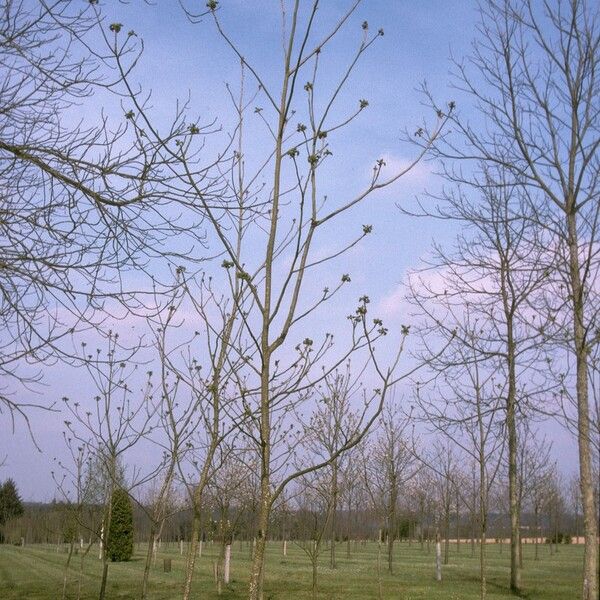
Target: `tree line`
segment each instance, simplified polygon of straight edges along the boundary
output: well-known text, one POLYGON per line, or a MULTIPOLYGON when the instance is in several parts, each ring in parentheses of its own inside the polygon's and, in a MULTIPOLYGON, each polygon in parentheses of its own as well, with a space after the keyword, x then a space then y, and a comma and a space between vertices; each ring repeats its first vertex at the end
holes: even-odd
MULTIPOLYGON (((490 490, 490 502, 482 509, 478 502, 479 489, 476 464, 455 451, 439 445, 429 457, 431 468, 422 464, 423 451, 413 455, 408 438, 399 438, 402 445, 406 444, 403 458, 382 425, 351 455, 319 476, 293 485, 274 509, 269 540, 287 554, 288 544, 302 547, 314 568, 314 591, 318 590, 317 561, 327 555, 330 568, 335 569, 339 560, 350 559, 365 542, 378 541, 377 572, 385 568, 394 573, 394 542, 408 542, 423 552, 431 553, 439 535, 443 545, 443 564, 450 564, 450 547, 472 556, 483 553, 490 543, 501 548, 509 538, 510 526, 506 468, 500 471, 490 490)), ((554 462, 548 460, 550 445, 545 439, 533 437, 526 450, 528 478, 520 478, 520 543, 535 545, 534 561, 555 552, 558 544, 578 543, 583 532, 577 478, 564 479, 554 462)), ((120 487, 113 493, 109 533, 106 538, 108 559, 112 562, 131 559, 134 542, 151 548, 148 565, 155 565, 160 550, 170 548, 184 552, 191 546, 193 512, 184 492, 173 488, 168 497, 169 509, 160 525, 160 535, 155 537, 152 519, 152 493, 133 509, 127 493, 120 487)), ((77 506, 63 500, 47 504, 27 504, 4 521, 5 542, 19 545, 48 544, 72 558, 75 551, 90 553, 89 561, 98 559, 90 551, 102 538, 104 504, 77 506)), ((256 541, 256 530, 258 487, 246 484, 254 473, 241 459, 235 471, 229 470, 223 483, 210 484, 198 542, 217 545, 221 578, 231 564, 231 547, 237 543, 236 551, 253 553, 256 541)), ((486 563, 481 563, 481 576, 485 578, 486 563)))

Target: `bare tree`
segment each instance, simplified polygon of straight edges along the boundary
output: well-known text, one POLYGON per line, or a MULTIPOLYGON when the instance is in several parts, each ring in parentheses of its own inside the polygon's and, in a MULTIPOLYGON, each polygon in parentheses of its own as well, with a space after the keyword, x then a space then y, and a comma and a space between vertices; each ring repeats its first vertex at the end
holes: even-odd
MULTIPOLYGON (((557 322, 564 325, 562 338, 575 360, 574 390, 585 540, 584 573, 581 598, 590 600, 598 595, 597 513, 595 509, 589 389, 589 355, 598 344, 598 321, 597 280, 599 264, 597 247, 600 205, 597 201, 600 163, 599 118, 600 15, 597 3, 577 0, 538 3, 531 0, 488 0, 481 9, 480 34, 469 62, 457 64, 457 87, 475 101, 485 120, 484 127, 476 128, 459 115, 451 115, 456 136, 437 143, 435 150, 443 159, 466 161, 475 168, 466 170, 447 167, 446 174, 453 181, 469 182, 479 162, 506 172, 514 184, 521 187, 530 206, 527 218, 549 238, 546 246, 549 284, 557 284, 549 302, 549 312, 557 322)), ((515 569, 510 586, 516 590, 521 586, 515 569)))
MULTIPOLYGON (((64 421, 69 437, 86 446, 98 466, 100 481, 99 492, 104 510, 99 538, 101 546, 102 571, 99 600, 105 599, 109 565, 107 543, 110 533, 113 491, 119 486, 131 493, 136 486, 141 486, 155 476, 154 470, 146 473, 134 468, 126 472, 126 457, 131 450, 142 442, 155 424, 151 399, 153 387, 149 373, 139 395, 130 383, 135 377, 137 366, 127 360, 132 354, 120 358, 119 335, 111 332, 108 337, 106 353, 97 348, 94 354, 86 354, 86 344, 82 343, 85 364, 97 392, 91 410, 85 410, 85 399, 75 399, 63 398, 64 405, 71 418, 64 421)), ((160 464, 156 470, 162 469, 160 464)))
POLYGON ((454 482, 458 474, 458 458, 454 448, 447 439, 444 441, 438 441, 435 445, 435 453, 434 458, 430 461, 435 467, 434 475, 436 480, 436 486, 439 514, 438 521, 443 528, 444 546, 444 564, 449 564, 450 535, 451 503, 455 486, 454 482))
MULTIPOLYGON (((149 518, 151 525, 141 590, 142 600, 148 597, 148 583, 151 565, 166 520, 178 507, 171 502, 181 467, 186 464, 189 454, 195 452, 194 443, 199 440, 198 430, 209 436, 214 426, 211 410, 215 408, 215 400, 207 389, 201 364, 194 356, 191 342, 188 337, 175 337, 185 323, 185 319, 180 317, 180 312, 185 311, 189 288, 186 283, 183 268, 178 268, 175 274, 175 284, 169 293, 155 294, 156 307, 148 321, 154 337, 159 373, 160 387, 150 399, 157 422, 151 437, 152 441, 161 450, 161 461, 156 471, 155 488, 151 500, 147 505, 143 502, 138 503, 149 518)), ((201 287, 196 306, 206 308, 209 301, 203 293, 205 289, 201 287)), ((196 331, 191 340, 196 342, 201 333, 196 331)), ((215 437, 215 449, 220 438, 215 437)), ((192 534, 198 536, 199 530, 194 530, 192 534)), ((217 400, 217 419, 220 423, 217 400)), ((210 355, 214 360, 214 353, 210 355)))
POLYGON ((65 433, 64 436, 69 455, 69 462, 55 459, 59 471, 53 470, 52 476, 57 486, 58 491, 65 501, 66 521, 64 536, 69 545, 63 573, 62 600, 66 600, 69 580, 69 571, 77 543, 81 550, 77 583, 77 599, 81 597, 84 561, 96 539, 96 530, 93 521, 85 518, 93 499, 93 480, 90 476, 91 465, 93 458, 87 445, 77 443, 65 433), (89 540, 84 552, 83 537, 85 531, 89 540))
POLYGON ((549 545, 550 553, 558 553, 558 544, 562 543, 563 535, 561 528, 562 520, 565 510, 564 483, 561 475, 555 463, 551 468, 548 474, 545 501, 544 506, 548 520, 547 541, 549 545))
POLYGON ((547 498, 550 480, 556 466, 550 459, 551 444, 547 442, 545 438, 538 438, 533 431, 527 431, 527 436, 522 436, 519 484, 521 500, 519 501, 532 509, 534 517, 533 532, 535 547, 535 560, 539 559, 539 552, 538 545, 541 534, 541 528, 540 517, 547 498))
MULTIPOLYGON (((476 482, 472 496, 464 492, 465 488, 458 479, 459 473, 442 473, 444 481, 451 474, 458 502, 459 498, 478 516, 480 548, 480 598, 485 598, 487 593, 486 578, 486 542, 489 508, 489 495, 502 461, 505 443, 500 417, 504 385, 496 382, 496 372, 488 366, 476 349, 475 339, 479 336, 479 327, 473 322, 467 308, 460 328, 461 334, 451 334, 451 341, 443 354, 428 362, 434 385, 432 390, 418 386, 416 400, 423 418, 436 433, 457 446, 463 453, 471 458, 476 466, 476 482)), ((449 488, 444 487, 444 505, 447 512, 449 488)), ((448 546, 446 541, 446 563, 448 546)))
MULTIPOLYGON (((423 213, 436 218, 454 220, 464 225, 453 249, 449 251, 437 245, 427 267, 410 281, 410 299, 425 322, 421 327, 423 343, 419 355, 433 364, 434 371, 442 375, 449 370, 459 372, 463 365, 478 369, 477 378, 489 385, 493 372, 496 392, 487 395, 488 401, 504 396, 503 419, 506 428, 511 530, 511 589, 520 588, 518 468, 518 416, 531 410, 537 395, 551 387, 539 373, 545 367, 543 343, 553 321, 543 313, 532 310, 532 303, 541 293, 545 273, 543 258, 545 251, 537 229, 529 218, 532 214, 519 186, 514 185, 503 170, 482 164, 478 176, 469 183, 470 191, 459 185, 441 196, 437 207, 423 213), (436 352, 436 338, 450 341, 450 353, 436 363, 427 356, 436 352), (428 279, 431 270, 437 277, 428 279), (480 196, 472 197, 472 190, 480 196)), ((484 414, 489 410, 479 402, 484 414)))
POLYGON ((581 496, 579 482, 577 476, 572 476, 568 486, 568 493, 571 509, 574 516, 574 531, 573 531, 576 543, 578 543, 580 528, 580 520, 579 522, 581 507, 581 496))
POLYGON ((394 543, 398 533, 398 519, 399 501, 402 496, 408 496, 408 484, 416 476, 422 465, 417 459, 414 443, 411 418, 402 414, 397 404, 392 403, 384 408, 375 438, 370 441, 372 445, 366 462, 367 476, 374 501, 384 520, 387 537, 387 560, 389 573, 393 573, 394 553, 394 543))
MULTIPOLYGON (((223 41, 241 63, 243 73, 239 96, 231 92, 238 127, 231 136, 233 151, 229 168, 219 170, 221 187, 218 194, 206 193, 205 172, 198 172, 187 139, 182 138, 173 153, 179 161, 175 171, 188 196, 194 198, 210 225, 210 237, 224 257, 219 279, 229 291, 233 281, 239 287, 231 295, 244 330, 245 368, 238 371, 240 412, 253 416, 245 421, 243 428, 258 452, 261 473, 256 545, 250 579, 250 599, 255 600, 262 596, 265 551, 272 507, 289 482, 311 470, 321 469, 360 441, 380 412, 400 356, 392 358, 388 367, 378 363, 372 350, 376 341, 387 333, 380 320, 367 322, 369 297, 363 296, 350 320, 349 344, 332 359, 333 339, 329 333, 316 341, 300 328, 351 280, 343 271, 335 283, 316 295, 309 285, 324 264, 338 258, 373 231, 369 223, 324 257, 317 254, 317 241, 334 223, 379 190, 394 184, 425 154, 424 149, 407 168, 387 175, 383 159, 375 163, 371 180, 352 197, 323 197, 325 190, 321 175, 332 159, 331 146, 337 134, 366 109, 369 101, 357 98, 356 109, 348 115, 339 115, 335 107, 360 59, 384 31, 372 32, 365 21, 359 28, 360 39, 348 65, 327 90, 318 77, 323 59, 341 27, 349 22, 359 3, 355 1, 321 39, 316 32, 318 0, 305 6, 297 0, 290 6, 282 4, 283 40, 283 64, 275 91, 268 78, 254 67, 226 31, 217 2, 207 4, 223 41), (356 430, 327 460, 284 475, 284 467, 295 438, 289 431, 300 405, 310 400, 307 391, 356 352, 366 354, 375 388, 361 413, 356 430), (264 144, 253 142, 250 150, 244 135, 247 114, 264 125, 264 144), (245 95, 246 77, 258 90, 245 95)), ((132 93, 130 97, 138 125, 161 147, 165 147, 140 94, 132 93)), ((448 117, 440 112, 432 139, 448 117)), ((191 21, 198 17, 188 12, 191 21)))
POLYGON ((335 498, 331 492, 331 478, 325 470, 318 470, 307 473, 297 480, 296 484, 299 489, 295 496, 299 511, 306 520, 301 539, 297 542, 310 560, 312 575, 311 598, 314 600, 318 599, 318 562, 323 550, 323 542, 331 523, 335 498))
POLYGON ((237 448, 237 440, 233 436, 219 447, 219 457, 216 462, 220 465, 210 480, 209 489, 213 499, 211 504, 216 508, 218 517, 217 536, 220 544, 220 548, 217 569, 217 585, 220 594, 221 586, 230 584, 232 544, 234 535, 247 507, 246 502, 248 498, 248 482, 249 466, 244 460, 246 453, 237 448))
MULTIPOLYGON (((170 186, 172 157, 136 125, 136 115, 123 104, 128 82, 143 48, 133 30, 119 39, 122 24, 107 23, 96 2, 82 4, 61 0, 26 2, 7 0, 0 4, 0 168, 1 196, 0 221, 0 331, 0 372, 5 380, 0 391, 0 404, 14 417, 19 414, 27 421, 27 408, 44 405, 34 400, 16 401, 13 396, 20 383, 35 390, 42 377, 42 365, 60 359, 79 364, 79 356, 62 340, 76 330, 100 325, 116 310, 143 310, 142 283, 137 288, 125 283, 127 271, 135 270, 137 282, 144 273, 158 274, 165 261, 181 260, 189 264, 198 259, 181 250, 182 245, 204 247, 204 233, 189 223, 198 224, 203 216, 170 186), (96 103, 97 96, 110 105, 106 114, 96 103)), ((189 125, 176 116, 163 140, 166 144, 183 134, 190 138, 189 125)), ((194 140, 203 138, 208 129, 194 124, 194 140)))
POLYGON ((419 528, 419 540, 421 552, 425 550, 425 544, 427 544, 427 552, 430 552, 431 533, 431 508, 433 503, 434 491, 434 487, 431 469, 421 469, 415 477, 412 492, 416 505, 416 512, 418 516, 419 528))
POLYGON ((205 497, 209 485, 222 464, 224 455, 219 450, 224 440, 251 415, 244 410, 237 415, 232 405, 240 401, 238 376, 245 363, 247 347, 240 335, 243 330, 243 316, 239 313, 237 304, 242 301, 244 293, 240 279, 231 279, 231 298, 224 297, 216 292, 209 277, 187 278, 183 270, 179 269, 177 275, 180 283, 173 295, 166 301, 167 317, 155 324, 163 376, 163 396, 167 401, 164 420, 171 444, 169 455, 173 458, 173 452, 178 451, 171 464, 178 469, 190 497, 193 515, 191 539, 187 556, 184 595, 185 600, 190 597, 202 526, 202 515, 205 508, 205 497), (178 319, 178 312, 186 300, 184 307, 194 315, 197 328, 190 339, 171 339, 173 331, 185 324, 185 319, 178 319), (188 402, 179 405, 173 393, 183 388, 189 396, 188 402), (165 382, 170 379, 170 390, 165 382))
POLYGON ((356 537, 358 529, 356 526, 355 520, 365 507, 366 503, 364 486, 361 485, 361 479, 363 471, 362 467, 360 463, 361 455, 359 447, 354 447, 345 454, 345 459, 342 463, 340 473, 341 477, 340 498, 340 505, 345 507, 346 559, 351 558, 352 552, 352 541, 354 538, 354 544, 356 548, 356 537))
POLYGON ((331 514, 329 519, 330 565, 332 569, 336 569, 337 519, 337 514, 339 506, 340 486, 340 472, 344 470, 348 455, 339 456, 338 452, 343 440, 347 438, 347 432, 354 430, 357 416, 350 403, 358 383, 352 376, 349 362, 343 371, 336 371, 325 378, 322 389, 318 389, 318 400, 319 406, 312 416, 310 421, 305 430, 307 449, 320 460, 328 460, 332 456, 337 456, 326 469, 330 476, 331 514))

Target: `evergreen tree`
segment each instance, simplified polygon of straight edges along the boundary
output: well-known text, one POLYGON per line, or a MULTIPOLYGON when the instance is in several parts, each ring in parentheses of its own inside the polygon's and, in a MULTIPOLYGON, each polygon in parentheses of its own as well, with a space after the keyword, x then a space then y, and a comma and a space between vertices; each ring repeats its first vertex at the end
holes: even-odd
MULTIPOLYGON (((22 515, 24 511, 21 499, 14 481, 9 478, 0 487, 0 527, 2 527, 11 519, 22 515)), ((4 532, 0 530, 0 543, 4 543, 4 532)))
POLYGON ((111 515, 106 549, 107 555, 111 561, 116 562, 126 561, 130 559, 133 553, 133 513, 131 501, 128 493, 123 488, 118 488, 113 491, 111 502, 111 515))
POLYGON ((8 520, 22 515, 24 511, 21 499, 14 480, 8 478, 0 488, 0 525, 4 525, 8 520))

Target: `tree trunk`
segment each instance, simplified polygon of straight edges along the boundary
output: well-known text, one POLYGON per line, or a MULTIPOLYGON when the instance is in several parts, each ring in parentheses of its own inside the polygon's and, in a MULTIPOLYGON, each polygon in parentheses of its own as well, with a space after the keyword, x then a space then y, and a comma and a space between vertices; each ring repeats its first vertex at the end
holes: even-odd
POLYGON ((110 525, 112 513, 112 488, 110 491, 108 506, 105 516, 105 520, 101 532, 101 538, 102 572, 101 583, 99 595, 99 600, 105 600, 109 564, 108 566, 107 545, 107 541, 110 535, 110 525))
MULTIPOLYGON (((283 148, 287 116, 288 91, 291 77, 290 66, 291 47, 286 59, 279 108, 279 117, 275 140, 273 185, 271 206, 269 215, 268 236, 264 261, 264 289, 260 343, 262 359, 260 378, 260 488, 258 537, 250 574, 249 595, 250 600, 262 600, 263 592, 263 577, 267 534, 271 509, 271 482, 270 477, 271 459, 271 424, 270 369, 273 352, 277 346, 269 340, 272 315, 271 311, 274 259, 276 252, 277 231, 279 224, 280 193, 282 184, 282 172, 283 148)), ((290 31, 290 40, 293 40, 293 31, 290 31)), ((284 343, 282 337, 278 344, 284 343)))
POLYGON ((395 524, 396 520, 395 509, 391 510, 390 518, 388 528, 388 569, 390 574, 394 573, 393 572, 394 547, 395 533, 395 524))
POLYGON ((508 434, 508 459, 509 493, 510 535, 510 590, 518 595, 521 591, 521 578, 520 557, 519 536, 520 532, 518 476, 517 461, 518 448, 517 443, 516 410, 516 380, 515 347, 513 332, 513 320, 508 309, 507 327, 508 391, 507 399, 506 422, 508 434))
POLYGON ((579 265, 577 234, 575 215, 570 211, 567 215, 569 236, 569 262, 571 281, 573 308, 573 323, 577 369, 576 389, 577 393, 577 439, 579 450, 579 483, 581 490, 581 501, 583 508, 583 532, 585 539, 583 562, 583 579, 582 600, 598 600, 598 530, 594 498, 594 479, 592 472, 590 437, 590 421, 588 397, 588 350, 585 337, 585 329, 583 295, 579 265))
POLYGON ((154 550, 155 542, 155 526, 153 523, 151 526, 146 556, 142 581, 141 596, 141 600, 147 600, 147 592, 150 569, 152 561, 154 550))
POLYGON ((485 600, 486 596, 487 579, 486 576, 486 528, 485 521, 481 528, 480 537, 481 537, 480 558, 480 596, 481 600, 485 600))
POLYGON ((442 581, 442 562, 441 541, 439 532, 436 532, 436 580, 440 582, 442 581))
POLYGON ((90 537, 90 541, 84 552, 81 553, 79 564, 79 568, 77 586, 77 591, 76 600, 80 600, 81 598, 83 577, 84 571, 84 562, 87 555, 92 547, 92 541, 90 537))
POLYGON ((534 517, 535 539, 535 553, 534 560, 539 560, 538 552, 539 534, 540 533, 539 528, 539 524, 538 515, 539 511, 537 503, 534 510, 534 517))
POLYGON ((313 552, 311 556, 312 568, 312 592, 311 594, 312 600, 317 600, 317 598, 318 568, 317 561, 318 563, 318 554, 315 548, 313 548, 313 552))
POLYGON ((518 540, 519 546, 519 566, 522 571, 523 568, 523 553, 522 536, 520 530, 519 532, 519 536, 518 540))
POLYGON ((444 545, 444 564, 449 564, 449 549, 450 543, 449 539, 450 533, 450 493, 448 489, 445 500, 444 515, 444 538, 445 536, 444 545))
POLYGON ((230 576, 231 554, 231 545, 230 543, 225 546, 224 562, 223 577, 224 584, 228 585, 230 582, 230 576))
POLYGON ((188 549, 183 597, 183 600, 189 600, 191 593, 191 588, 194 572, 196 558, 198 554, 198 550, 199 538, 201 530, 201 505, 202 499, 201 497, 195 501, 195 508, 191 534, 191 543, 188 549))
POLYGON ((335 552, 336 548, 336 521, 338 497, 338 462, 337 459, 332 462, 332 499, 330 539, 331 546, 330 553, 330 565, 332 569, 336 569, 337 566, 336 561, 336 556, 335 552))
MULTIPOLYGON (((68 579, 68 572, 71 561, 73 555, 74 547, 74 541, 71 541, 69 547, 69 551, 67 559, 64 570, 63 581, 62 600, 66 600, 66 595, 68 579)), ((22 544, 23 546, 23 541, 22 544)))
POLYGON ((422 552, 424 549, 424 520, 425 522, 424 513, 424 502, 420 501, 419 507, 420 513, 420 548, 422 552))
POLYGON ((459 500, 459 492, 457 487, 456 492, 456 544, 457 554, 460 553, 460 523, 459 500))
POLYGON ((488 505, 488 484, 485 460, 485 452, 483 442, 484 437, 483 432, 483 424, 481 419, 481 415, 479 412, 479 427, 481 444, 479 450, 479 501, 480 541, 480 596, 481 600, 485 600, 487 584, 486 569, 486 547, 487 527, 488 505))
POLYGON ((250 577, 249 592, 249 600, 262 600, 263 592, 263 575, 270 511, 270 492, 268 479, 264 478, 261 484, 261 502, 258 523, 259 528, 254 551, 250 577))
POLYGON ((588 388, 588 348, 586 343, 583 289, 580 273, 575 201, 571 198, 567 205, 567 217, 569 256, 569 267, 573 309, 573 324, 576 361, 576 387, 578 418, 578 443, 580 470, 580 485, 583 510, 583 523, 585 543, 582 600, 598 600, 598 524, 594 496, 594 480, 592 472, 588 388))
POLYGON ((108 563, 105 558, 103 560, 102 571, 101 584, 99 596, 99 600, 105 600, 108 572, 108 563))
POLYGON ((378 600, 382 600, 382 588, 381 565, 381 555, 382 533, 380 529, 378 541, 377 556, 377 571, 378 593, 378 600))
POLYGON ((351 539, 350 541, 351 533, 351 500, 349 495, 348 501, 347 518, 347 524, 346 528, 347 536, 346 555, 347 559, 351 559, 351 539))

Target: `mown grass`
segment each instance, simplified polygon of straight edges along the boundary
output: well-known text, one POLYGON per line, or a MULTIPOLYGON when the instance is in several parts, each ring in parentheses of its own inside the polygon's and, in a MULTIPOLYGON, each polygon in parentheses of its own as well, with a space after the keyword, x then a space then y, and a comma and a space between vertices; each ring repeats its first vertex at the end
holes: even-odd
MULTIPOLYGON (((414 544, 397 543, 394 574, 389 574, 382 556, 381 595, 387 600, 469 600, 479 598, 478 557, 472 557, 470 546, 462 546, 458 553, 453 548, 449 564, 443 567, 443 582, 434 581, 434 555, 414 544)), ((50 546, 27 546, 23 548, 0 545, 0 600, 56 600, 61 598, 63 571, 67 554, 50 546)), ((552 557, 547 546, 541 546, 540 560, 534 561, 533 546, 524 546, 524 599, 565 600, 579 596, 583 548, 579 546, 563 546, 552 557)), ((345 543, 338 546, 338 568, 332 571, 328 565, 328 553, 324 550, 319 565, 319 600, 358 600, 378 598, 377 545, 371 542, 365 546, 358 544, 347 558, 345 543)), ((272 543, 269 548, 265 587, 265 600, 306 599, 311 597, 311 568, 309 560, 300 547, 289 543, 287 557, 282 557, 281 544, 272 543)), ((217 546, 206 545, 199 563, 193 598, 230 600, 245 598, 249 565, 249 547, 236 541, 232 555, 232 581, 218 597, 212 575, 217 546)), ((163 547, 151 572, 150 595, 151 600, 180 599, 185 557, 180 556, 178 547, 163 547), (163 558, 172 558, 172 572, 163 573, 163 558)), ((137 547, 131 562, 110 564, 107 600, 138 599, 145 547, 137 547)), ((488 595, 490 600, 510 597, 508 589, 509 566, 507 546, 489 545, 488 595)), ((101 571, 101 565, 95 549, 85 558, 82 582, 82 600, 97 598, 101 571)), ((68 598, 75 599, 80 556, 74 555, 69 575, 68 598)))

